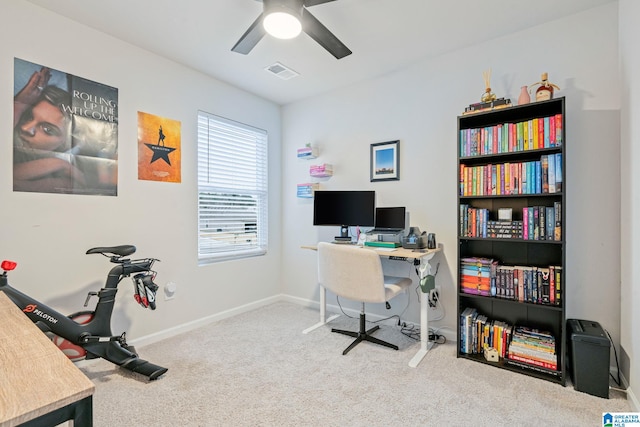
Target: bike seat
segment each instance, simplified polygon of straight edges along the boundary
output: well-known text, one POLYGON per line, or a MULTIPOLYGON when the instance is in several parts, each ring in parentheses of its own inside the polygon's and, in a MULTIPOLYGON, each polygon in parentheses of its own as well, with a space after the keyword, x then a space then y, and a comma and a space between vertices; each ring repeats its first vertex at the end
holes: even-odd
POLYGON ((86 254, 94 254, 98 253, 102 254, 106 253, 121 256, 126 256, 132 254, 136 251, 136 247, 133 245, 118 245, 120 246, 104 247, 97 247, 87 250, 86 254))

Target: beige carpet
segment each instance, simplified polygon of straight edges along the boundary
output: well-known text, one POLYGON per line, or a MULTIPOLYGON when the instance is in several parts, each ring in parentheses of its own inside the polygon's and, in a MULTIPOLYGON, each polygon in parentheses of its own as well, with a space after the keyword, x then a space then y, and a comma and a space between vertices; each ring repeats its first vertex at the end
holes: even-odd
MULTIPOLYGON (((94 407, 95 426, 424 426, 433 425, 471 426, 602 426, 602 412, 627 412, 632 410, 622 393, 613 392, 610 399, 600 398, 552 383, 465 360, 456 358, 455 344, 437 345, 415 369, 407 365, 419 347, 419 343, 402 335, 395 326, 384 325, 376 336, 400 345, 399 351, 363 342, 345 356, 340 353, 350 342, 351 338, 330 332, 330 327, 323 327, 305 335, 300 332, 318 321, 319 312, 290 303, 279 302, 260 309, 218 322, 191 332, 138 349, 142 358, 169 368, 168 374, 153 382, 101 360, 85 364, 81 368, 95 384, 94 407)), ((357 330, 359 320, 342 317, 332 322, 334 326, 357 330)))

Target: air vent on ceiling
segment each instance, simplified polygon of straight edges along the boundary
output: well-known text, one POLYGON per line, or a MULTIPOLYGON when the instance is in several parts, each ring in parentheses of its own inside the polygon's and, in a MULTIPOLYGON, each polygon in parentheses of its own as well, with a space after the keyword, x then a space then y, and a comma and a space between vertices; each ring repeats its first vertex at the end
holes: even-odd
POLYGON ((277 62, 265 68, 266 71, 273 74, 281 79, 286 80, 299 76, 299 73, 293 70, 278 62, 277 62))

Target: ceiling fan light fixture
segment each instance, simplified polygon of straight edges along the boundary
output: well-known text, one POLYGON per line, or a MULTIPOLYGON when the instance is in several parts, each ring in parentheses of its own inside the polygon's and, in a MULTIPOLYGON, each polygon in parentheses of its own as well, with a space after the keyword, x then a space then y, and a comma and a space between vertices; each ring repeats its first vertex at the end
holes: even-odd
POLYGON ((264 27, 267 32, 274 37, 281 39, 291 39, 297 37, 300 33, 302 28, 300 20, 292 14, 278 11, 270 13, 264 17, 263 24, 264 27))

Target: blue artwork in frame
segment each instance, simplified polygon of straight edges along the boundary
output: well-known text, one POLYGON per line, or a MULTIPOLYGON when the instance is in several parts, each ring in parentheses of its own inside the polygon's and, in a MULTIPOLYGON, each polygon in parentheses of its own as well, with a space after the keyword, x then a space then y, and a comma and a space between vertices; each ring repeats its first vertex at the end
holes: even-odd
POLYGON ((399 141, 395 141, 384 142, 371 144, 370 151, 370 182, 380 181, 400 180, 399 141))

